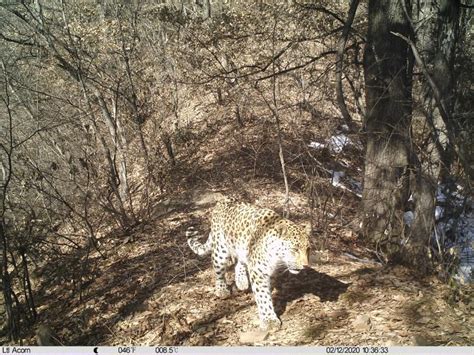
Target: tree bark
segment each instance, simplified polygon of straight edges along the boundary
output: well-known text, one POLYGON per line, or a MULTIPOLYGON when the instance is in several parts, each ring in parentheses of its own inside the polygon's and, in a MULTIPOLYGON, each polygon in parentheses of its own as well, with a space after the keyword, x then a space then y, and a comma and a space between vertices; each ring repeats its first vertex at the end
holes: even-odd
POLYGON ((391 32, 396 32, 410 37, 410 28, 401 0, 394 1, 386 0, 370 0, 367 44, 364 55, 364 70, 366 86, 366 120, 367 142, 364 177, 363 206, 364 236, 373 243, 388 261, 402 255, 403 223, 403 207, 408 198, 408 169, 410 146, 411 94, 412 59, 409 55, 408 46, 404 40, 395 36, 391 32))
POLYGON ((356 12, 360 0, 352 0, 349 11, 347 20, 346 20, 338 46, 336 65, 336 84, 337 102, 343 118, 346 124, 350 127, 352 124, 352 119, 348 110, 345 102, 342 84, 343 65, 344 53, 348 37, 356 12))

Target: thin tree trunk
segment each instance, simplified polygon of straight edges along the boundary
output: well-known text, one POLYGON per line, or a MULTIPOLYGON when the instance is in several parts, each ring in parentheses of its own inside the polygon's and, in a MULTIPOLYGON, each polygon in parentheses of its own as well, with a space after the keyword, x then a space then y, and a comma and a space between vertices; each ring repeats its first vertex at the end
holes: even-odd
MULTIPOLYGON (((104 155, 108 164, 109 172, 109 183, 112 190, 118 201, 120 214, 120 223, 123 228, 127 228, 130 224, 130 220, 124 206, 124 201, 121 194, 119 190, 120 177, 118 175, 114 160, 105 140, 103 136, 100 132, 96 122, 94 118, 91 119, 92 124, 92 128, 94 133, 98 139, 104 155)), ((91 116, 93 111, 92 107, 85 83, 80 74, 79 80, 83 94, 89 109, 91 116)))
POLYGON ((94 93, 97 99, 102 112, 102 115, 107 126, 114 145, 114 149, 117 153, 118 163, 119 185, 119 191, 122 201, 129 201, 130 198, 129 193, 128 177, 126 165, 126 158, 125 149, 126 143, 124 134, 120 120, 117 116, 116 112, 112 115, 103 96, 96 87, 94 93))
POLYGON ((10 340, 17 340, 19 333, 19 327, 16 316, 13 309, 12 289, 11 278, 8 269, 8 244, 4 226, 3 221, 0 221, 0 234, 2 249, 2 259, 1 270, 2 286, 4 302, 8 328, 8 336, 10 340))
POLYGON ((454 156, 452 146, 455 142, 450 141, 448 132, 450 128, 443 118, 442 110, 446 110, 446 118, 451 120, 453 116, 454 102, 454 68, 455 40, 458 36, 459 2, 455 1, 426 0, 420 2, 418 21, 423 21, 417 33, 418 37, 417 48, 421 54, 415 53, 423 61, 422 66, 430 69, 429 76, 432 81, 430 85, 428 78, 424 79, 422 85, 422 96, 423 108, 428 124, 432 131, 431 138, 426 150, 426 158, 417 164, 417 183, 414 196, 415 204, 415 218, 412 224, 411 239, 421 241, 432 236, 435 220, 435 196, 438 184, 447 178, 454 156), (443 102, 441 108, 436 102, 435 93, 443 102), (432 88, 433 83, 436 87, 437 93, 432 88))
POLYGON ((211 12, 212 14, 211 8, 212 10, 211 1, 209 0, 204 0, 202 6, 202 18, 205 19, 211 18, 211 12))
POLYGON ((283 212, 284 217, 288 217, 289 213, 289 186, 286 171, 286 167, 283 150, 283 142, 281 130, 281 126, 279 114, 278 110, 278 106, 276 94, 277 86, 276 70, 275 55, 275 37, 276 33, 277 19, 275 18, 273 33, 272 47, 272 70, 274 75, 272 77, 272 86, 273 114, 275 118, 279 151, 279 158, 281 166, 284 182, 285 190, 285 194, 283 212))
POLYGON ((241 116, 240 109, 239 105, 237 103, 235 106, 235 113, 236 119, 238 123, 240 128, 244 127, 244 124, 241 116))
POLYGON ((37 317, 36 305, 35 304, 34 297, 31 285, 31 281, 30 279, 27 259, 26 254, 24 250, 22 250, 21 253, 22 262, 23 270, 23 276, 24 284, 25 298, 27 305, 32 315, 34 321, 37 317))
POLYGON ((338 44, 338 47, 336 63, 336 85, 337 101, 343 118, 346 124, 351 127, 352 123, 352 119, 345 102, 342 83, 342 79, 344 58, 344 52, 348 37, 356 12, 360 0, 352 0, 351 3, 347 19, 344 25, 341 37, 338 44))

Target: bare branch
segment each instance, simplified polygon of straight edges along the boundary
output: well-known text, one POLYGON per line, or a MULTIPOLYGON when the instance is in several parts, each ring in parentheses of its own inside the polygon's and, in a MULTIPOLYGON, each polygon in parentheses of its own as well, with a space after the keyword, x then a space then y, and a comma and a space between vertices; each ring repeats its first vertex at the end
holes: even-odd
POLYGON ((294 66, 268 75, 267 76, 261 77, 256 80, 257 82, 261 81, 277 76, 288 73, 289 72, 303 68, 329 55, 335 54, 338 53, 334 50, 331 50, 323 52, 321 54, 315 57, 310 59, 310 60, 299 65, 294 66))
POLYGON ((0 31, 0 38, 8 42, 15 43, 22 45, 35 46, 36 44, 28 39, 21 39, 11 38, 6 36, 2 33, 0 31))

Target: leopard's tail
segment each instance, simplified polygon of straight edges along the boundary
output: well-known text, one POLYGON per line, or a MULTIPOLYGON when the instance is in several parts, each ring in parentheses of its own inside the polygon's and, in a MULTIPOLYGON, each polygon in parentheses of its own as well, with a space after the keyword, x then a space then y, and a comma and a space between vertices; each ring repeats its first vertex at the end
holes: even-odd
POLYGON ((204 256, 210 254, 211 250, 212 240, 212 232, 209 236, 207 240, 204 244, 200 242, 196 236, 199 233, 192 227, 190 227, 186 232, 187 242, 192 251, 196 254, 200 256, 204 256))

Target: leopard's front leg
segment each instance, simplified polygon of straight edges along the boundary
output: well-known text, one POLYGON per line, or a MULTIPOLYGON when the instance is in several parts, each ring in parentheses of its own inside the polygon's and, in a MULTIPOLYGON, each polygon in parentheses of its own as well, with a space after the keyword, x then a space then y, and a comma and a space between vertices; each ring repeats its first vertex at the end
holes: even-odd
POLYGON ((272 300, 271 289, 270 276, 258 271, 258 267, 254 268, 250 271, 250 279, 253 292, 255 296, 260 322, 260 327, 265 330, 272 328, 280 328, 281 322, 274 310, 272 300))
POLYGON ((235 281, 236 285, 239 290, 247 290, 249 286, 249 284, 246 265, 244 264, 240 261, 238 261, 235 267, 235 281))

